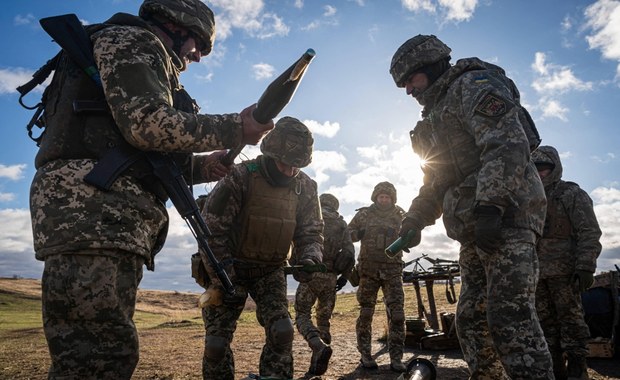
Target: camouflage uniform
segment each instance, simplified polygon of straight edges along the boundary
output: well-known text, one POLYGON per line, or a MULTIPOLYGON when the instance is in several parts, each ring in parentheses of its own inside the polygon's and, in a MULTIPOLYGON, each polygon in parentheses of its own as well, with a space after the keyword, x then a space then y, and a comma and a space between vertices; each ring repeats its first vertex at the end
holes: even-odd
POLYGON ((551 173, 542 179, 547 198, 547 214, 543 235, 537 246, 540 269, 540 276, 536 292, 536 304, 538 315, 558 373, 562 373, 564 365, 562 355, 566 354, 570 360, 576 357, 585 359, 588 353, 587 342, 590 336, 589 329, 585 322, 580 293, 575 281, 576 271, 581 270, 594 274, 596 267, 596 260, 601 250, 600 238, 601 232, 594 212, 591 197, 575 183, 561 180, 563 170, 559 154, 555 148, 548 146, 541 146, 533 155, 532 160, 537 164, 547 164, 553 167, 551 173))
POLYGON ((382 290, 387 315, 389 332, 388 337, 388 347, 390 358, 394 361, 402 361, 405 336, 404 295, 402 279, 402 252, 391 258, 386 255, 385 248, 398 238, 398 231, 405 210, 395 204, 397 200, 396 190, 390 182, 381 182, 375 186, 371 199, 374 203, 370 206, 359 209, 349 224, 349 231, 354 242, 361 241, 361 246, 358 258, 359 287, 357 291, 357 299, 360 306, 360 314, 356 323, 357 347, 363 358, 371 356, 372 321, 379 289, 382 290), (379 194, 388 194, 391 198, 392 204, 387 208, 381 208, 376 202, 379 194))
POLYGON ((520 104, 518 89, 501 68, 475 58, 461 59, 453 66, 449 65, 450 49, 434 36, 419 35, 404 43, 397 51, 392 61, 391 73, 400 88, 416 71, 431 74, 439 59, 445 59, 446 67, 428 87, 414 96, 423 107, 422 119, 411 133, 413 149, 424 161, 424 182, 403 221, 418 230, 433 224, 443 213, 443 220, 448 236, 461 243, 460 260, 462 287, 456 314, 457 330, 464 356, 470 370, 470 379, 499 379, 508 376, 513 379, 552 379, 551 358, 536 313, 534 296, 538 277, 538 263, 535 250, 536 239, 542 234, 546 203, 543 186, 530 159, 530 151, 539 144, 531 118, 520 104), (474 211, 481 206, 492 206, 501 212, 499 248, 490 253, 476 246, 477 219, 474 211))
MULTIPOLYGON (((42 281, 43 323, 51 357, 50 378, 74 378, 129 379, 138 361, 138 337, 132 319, 138 285, 142 277, 142 264, 153 269, 153 257, 161 248, 166 236, 168 221, 165 205, 157 195, 156 186, 147 182, 148 172, 135 166, 116 180, 109 191, 102 191, 84 182, 84 177, 112 147, 132 146, 144 151, 155 150, 162 152, 199 152, 235 146, 242 140, 242 124, 239 114, 217 115, 197 115, 192 108, 178 112, 173 101, 182 90, 178 78, 184 63, 173 51, 167 48, 142 18, 118 13, 103 25, 89 26, 96 62, 105 94, 63 53, 51 83, 44 94, 45 111, 43 117, 46 127, 35 162, 36 172, 31 186, 30 199, 34 246, 37 259, 46 261, 42 281), (111 112, 73 113, 73 100, 98 101, 108 107, 111 112)), ((206 181, 199 169, 193 173, 193 183, 206 181)), ((202 157, 194 160, 195 168, 202 168, 202 157)), ((185 157, 184 162, 189 163, 193 157, 185 157)))
MULTIPOLYGON (((287 285, 283 268, 287 263, 290 247, 294 244, 293 259, 303 262, 307 258, 320 263, 321 257, 323 221, 321 217, 316 182, 302 172, 286 181, 276 178, 278 170, 273 168, 274 155, 279 160, 289 162, 286 154, 276 155, 266 149, 273 146, 270 136, 280 131, 280 127, 286 123, 301 123, 295 119, 287 117, 279 120, 274 129, 260 145, 264 155, 234 166, 230 173, 217 184, 209 195, 203 215, 212 232, 209 244, 217 258, 226 265, 226 270, 235 286, 236 295, 225 295, 222 305, 209 305, 202 310, 206 332, 203 362, 203 379, 233 380, 235 372, 233 354, 230 346, 239 316, 243 309, 248 295, 256 302, 256 317, 265 330, 266 341, 260 359, 260 375, 288 379, 293 378, 293 362, 292 347, 294 328, 288 312, 287 285)), ((216 286, 220 283, 211 268, 206 268, 209 275, 210 286, 216 286)), ((308 164, 308 160, 291 166, 302 167, 308 164)), ((292 143, 280 145, 281 149, 291 148, 292 143)))
POLYGON ((338 274, 348 278, 355 262, 355 251, 350 235, 347 230, 347 224, 338 212, 338 200, 330 194, 322 194, 320 198, 322 214, 325 225, 323 234, 325 240, 323 254, 323 262, 327 268, 327 273, 313 273, 312 280, 306 283, 300 283, 296 291, 295 308, 295 323, 300 334, 307 340, 314 336, 319 336, 327 344, 331 343, 330 320, 334 309, 336 298, 336 283, 338 274), (311 311, 316 302, 316 315, 317 327, 312 322, 311 311))

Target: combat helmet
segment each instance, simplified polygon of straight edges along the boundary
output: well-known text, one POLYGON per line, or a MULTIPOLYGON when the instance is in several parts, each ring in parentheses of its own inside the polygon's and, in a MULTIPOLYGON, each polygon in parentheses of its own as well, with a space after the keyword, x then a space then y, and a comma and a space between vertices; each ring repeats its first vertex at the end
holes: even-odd
POLYGON ((450 57, 451 49, 434 35, 418 35, 408 40, 399 47, 393 56, 390 67, 390 73, 398 87, 404 87, 406 81, 411 74, 425 66, 435 63, 445 58, 450 57))
POLYGON ((376 202, 377 198, 379 194, 386 194, 390 196, 394 205, 397 201, 397 192, 395 186, 389 182, 385 181, 379 183, 375 186, 371 196, 372 203, 376 202))
POLYGON ((282 162, 287 165, 298 168, 302 168, 310 164, 312 160, 313 144, 314 140, 311 132, 302 122, 295 118, 286 116, 278 120, 273 130, 267 134, 261 143, 260 148, 261 152, 266 156, 282 162))
POLYGON ((320 203, 322 207, 329 208, 335 211, 338 211, 339 207, 339 202, 337 198, 333 195, 329 193, 324 193, 319 196, 320 203))
POLYGON ((158 15, 188 29, 202 40, 203 49, 200 54, 206 57, 211 51, 214 43, 215 35, 215 24, 214 15, 210 8, 200 0, 145 0, 141 6, 139 12, 140 17, 146 18, 150 15, 158 15))

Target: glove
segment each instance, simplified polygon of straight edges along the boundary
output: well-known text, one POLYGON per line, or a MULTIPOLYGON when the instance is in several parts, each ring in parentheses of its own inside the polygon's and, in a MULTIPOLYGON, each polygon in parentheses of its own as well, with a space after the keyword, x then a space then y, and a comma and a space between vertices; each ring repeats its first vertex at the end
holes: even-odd
POLYGON ((420 244, 421 240, 421 231, 423 227, 414 219, 409 217, 405 217, 401 223, 401 227, 399 233, 399 237, 406 241, 406 244, 403 245, 402 250, 409 253, 409 248, 412 248, 420 244), (410 231, 414 231, 413 237, 412 235, 407 242, 407 238, 410 231))
MULTIPOLYGON (((297 269, 293 271, 293 275, 294 279, 300 283, 305 283, 309 282, 312 278, 313 274, 312 272, 308 272, 298 269, 297 269)), ((313 265, 318 263, 311 259, 305 259, 298 262, 298 265, 313 265)))
POLYGON ((580 292, 585 292, 591 287, 594 282, 594 273, 588 271, 582 270, 576 270, 576 273, 574 275, 574 280, 577 284, 578 288, 580 292))
POLYGON ((502 232, 502 219, 501 210, 494 206, 477 206, 474 212, 476 218, 475 227, 475 243, 477 247, 488 253, 493 253, 499 250, 502 243, 501 230, 502 232))
POLYGON ((342 289, 347 283, 348 281, 346 277, 342 276, 341 276, 337 279, 335 291, 338 291, 342 289))
POLYGON ((201 168, 203 177, 205 178, 207 182, 214 182, 219 180, 228 174, 232 166, 226 166, 219 161, 226 155, 227 151, 222 149, 221 151, 217 151, 206 156, 204 162, 203 167, 201 168))

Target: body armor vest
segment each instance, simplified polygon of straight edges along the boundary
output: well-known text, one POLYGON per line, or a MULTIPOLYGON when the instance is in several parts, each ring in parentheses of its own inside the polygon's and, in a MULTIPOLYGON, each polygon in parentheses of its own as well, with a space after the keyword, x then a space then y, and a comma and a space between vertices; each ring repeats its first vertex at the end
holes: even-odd
POLYGON ((385 249, 395 240, 397 239, 402 218, 402 211, 397 207, 394 209, 383 211, 375 210, 373 211, 369 210, 366 220, 365 232, 361 242, 361 251, 359 256, 359 260, 364 262, 395 263, 401 263, 402 255, 402 251, 392 258, 388 257, 385 253, 385 249))
POLYGON ((254 262, 262 264, 279 265, 283 264, 290 256, 291 245, 296 227, 296 212, 298 201, 298 196, 295 192, 296 180, 291 181, 291 185, 284 187, 271 186, 258 171, 250 171, 248 191, 249 196, 242 209, 240 224, 242 229, 240 243, 235 257, 242 261, 254 262))
POLYGON ((323 215, 325 224, 324 231, 324 242, 323 263, 325 264, 328 271, 334 271, 341 273, 344 268, 335 268, 335 260, 341 252, 341 247, 343 240, 344 233, 348 233, 346 222, 339 217, 328 216, 324 213, 323 215))
POLYGON ((542 239, 557 239, 569 241, 572 235, 572 227, 562 199, 564 192, 568 190, 568 186, 565 185, 570 182, 561 182, 556 186, 555 186, 547 197, 547 211, 542 239))

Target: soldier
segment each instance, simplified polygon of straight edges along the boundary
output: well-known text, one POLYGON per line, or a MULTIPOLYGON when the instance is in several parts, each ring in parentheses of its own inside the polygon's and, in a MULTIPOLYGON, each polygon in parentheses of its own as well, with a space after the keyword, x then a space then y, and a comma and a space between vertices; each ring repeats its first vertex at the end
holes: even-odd
POLYGON ((360 306, 360 314, 356 322, 357 348, 361 355, 360 363, 365 369, 374 369, 379 368, 371 353, 372 321, 375 309, 378 290, 382 289, 388 322, 388 347, 390 358, 390 367, 393 371, 400 372, 406 371, 406 367, 402 361, 405 335, 404 293, 403 289, 402 274, 403 264, 401 251, 393 257, 388 257, 385 253, 385 248, 398 237, 398 231, 405 211, 397 205, 397 193, 395 188, 390 182, 380 182, 375 187, 371 196, 372 206, 360 208, 349 224, 349 230, 353 242, 361 241, 361 247, 358 260, 359 287, 357 291, 357 299, 360 306))
POLYGON ((417 35, 401 45, 393 56, 390 72, 396 84, 423 106, 422 119, 410 133, 413 148, 423 161, 424 182, 403 220, 399 235, 404 238, 413 231, 408 247, 419 245, 422 228, 433 224, 442 215, 447 234, 461 244, 459 264, 461 269, 462 288, 456 314, 456 326, 462 350, 470 371, 470 379, 500 379, 508 376, 514 379, 553 379, 550 355, 537 317, 534 298, 538 272, 535 244, 544 224, 546 201, 542 184, 529 155, 540 143, 533 121, 521 104, 518 90, 502 68, 475 58, 462 59, 450 65, 450 48, 433 35, 417 35))
MULTIPOLYGON (((210 194, 202 213, 212 232, 209 243, 214 253, 222 262, 235 287, 235 295, 212 296, 202 312, 206 331, 203 365, 203 379, 234 380, 234 360, 230 346, 239 316, 243 310, 248 294, 256 302, 256 318, 265 330, 266 341, 260 358, 260 376, 290 380, 293 376, 292 344, 294 336, 294 327, 288 311, 287 284, 284 272, 290 249, 294 247, 291 260, 300 265, 318 264, 322 261, 323 226, 316 183, 299 169, 311 163, 313 144, 312 134, 304 124, 292 117, 282 117, 260 144, 261 156, 234 166, 229 174, 218 182, 210 194)), ((207 292, 222 295, 223 290, 213 270, 210 266, 207 270, 207 292)), ((302 283, 311 280, 311 274, 297 271, 295 278, 302 283)))
POLYGON ((315 272, 309 282, 299 284, 296 292, 295 307, 296 316, 295 323, 299 332, 308 343, 313 352, 309 372, 314 375, 322 375, 327 369, 328 363, 332 353, 330 328, 330 319, 334 309, 336 298, 336 292, 344 287, 355 263, 355 250, 349 233, 347 229, 347 224, 338 212, 339 204, 338 200, 333 194, 325 193, 319 197, 324 223, 324 239, 323 262, 326 266, 327 273, 315 272), (316 302, 316 316, 317 326, 313 325, 311 311, 316 302))
POLYGON ((540 277, 536 292, 536 305, 538 314, 553 360, 553 367, 556 380, 565 379, 588 379, 586 357, 588 353, 587 343, 590 336, 589 329, 584 319, 584 313, 581 300, 581 292, 585 291, 592 285, 597 259, 601 251, 600 237, 601 233, 593 208, 593 202, 586 192, 575 183, 562 180, 562 164, 557 150, 550 146, 541 146, 533 153, 532 157, 544 186, 547 199, 547 212, 543 236, 538 242, 537 249, 540 267, 540 277), (566 365, 565 356, 568 360, 568 371, 566 365))
MULTIPOLYGON (((143 159, 137 160, 114 181, 108 192, 85 183, 85 176, 96 166, 111 157, 125 160, 145 156, 140 152, 153 151, 175 153, 200 152, 234 147, 243 142, 256 144, 274 123, 258 124, 251 116, 253 105, 239 113, 214 115, 198 114, 194 102, 179 83, 180 72, 210 52, 214 41, 214 16, 210 9, 200 0, 145 0, 137 17, 119 12, 105 23, 88 27, 103 91, 64 53, 60 56, 53 78, 44 95, 44 113, 41 120, 46 126, 35 162, 37 170, 31 186, 30 205, 36 258, 45 262, 42 280, 42 305, 44 329, 51 358, 49 378, 77 379, 85 378, 130 379, 138 360, 138 336, 133 320, 137 289, 143 274, 143 264, 153 271, 154 255, 162 248, 169 221, 165 205, 166 194, 143 159), (73 109, 75 99, 103 105, 94 112, 73 109), (128 151, 134 152, 128 157, 121 154, 128 151)), ((217 162, 220 153, 200 157, 189 154, 180 159, 191 184, 215 180, 226 173, 227 168, 217 162)), ((116 171, 119 167, 109 166, 105 170, 116 171)))

